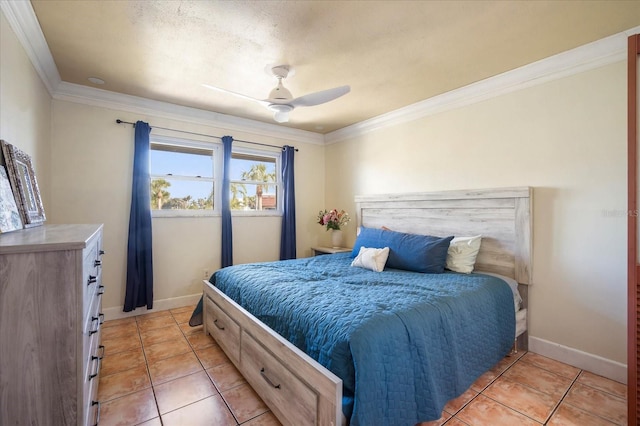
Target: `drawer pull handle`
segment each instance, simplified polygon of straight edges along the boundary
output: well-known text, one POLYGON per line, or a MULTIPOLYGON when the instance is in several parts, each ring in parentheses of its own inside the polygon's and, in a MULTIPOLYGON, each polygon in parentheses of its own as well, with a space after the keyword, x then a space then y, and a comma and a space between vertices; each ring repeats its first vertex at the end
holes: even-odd
POLYGON ((97 282, 97 276, 89 275, 88 282, 87 280, 87 285, 90 285, 97 282))
POLYGON ((92 322, 94 321, 98 321, 101 326, 104 322, 104 315, 103 313, 99 313, 98 316, 92 316, 92 322))
POLYGON ((96 377, 97 377, 100 369, 100 364, 101 360, 99 357, 95 356, 91 356, 91 362, 95 362, 94 366, 95 365, 97 365, 97 368, 96 368, 94 373, 89 375, 89 378, 87 379, 91 380, 96 377))
POLYGON ((260 373, 261 375, 268 384, 274 388, 279 389, 280 389, 280 384, 275 385, 269 378, 266 374, 264 368, 261 368, 260 373))
POLYGON ((103 321, 100 320, 104 318, 104 314, 100 314, 97 316, 92 316, 91 321, 92 323, 97 322, 97 325, 95 329, 89 331, 89 336, 90 336, 98 332, 103 322, 103 321))
POLYGON ((220 330, 225 330, 225 327, 224 326, 220 326, 218 323, 218 319, 215 319, 214 322, 213 322, 216 327, 220 330))
POLYGON ((105 346, 103 345, 99 345, 99 347, 98 347, 101 352, 99 358, 101 360, 103 359, 105 352, 105 346))
POLYGON ((104 255, 105 253, 105 251, 103 250, 99 250, 99 255, 104 255))
POLYGON ((104 295, 104 285, 99 285, 98 287, 98 291, 96 295, 98 297, 102 295, 103 293, 104 295))
POLYGON ((95 423, 92 425, 94 426, 98 426, 100 417, 101 403, 98 401, 92 401, 91 406, 93 406, 97 405, 96 415, 95 418, 95 423))
POLYGON ((94 267, 98 267, 101 266, 101 260, 95 260, 94 263, 94 267))

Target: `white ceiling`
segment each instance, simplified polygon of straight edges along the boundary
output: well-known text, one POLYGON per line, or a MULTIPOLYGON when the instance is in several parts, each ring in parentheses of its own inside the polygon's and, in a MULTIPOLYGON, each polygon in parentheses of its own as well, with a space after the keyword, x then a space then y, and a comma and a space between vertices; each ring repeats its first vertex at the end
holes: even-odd
POLYGON ((321 133, 327 133, 635 27, 640 25, 640 1, 245 1, 163 1, 31 0, 33 8, 63 81, 190 107, 273 123, 272 114, 264 107, 230 95, 202 88, 203 83, 264 99, 277 82, 263 70, 267 64, 289 64, 296 69, 295 75, 283 82, 294 97, 347 84, 351 86, 351 93, 324 105, 297 109, 292 112, 290 122, 281 125, 321 133), (99 87, 88 81, 88 77, 99 77, 107 82, 99 87))

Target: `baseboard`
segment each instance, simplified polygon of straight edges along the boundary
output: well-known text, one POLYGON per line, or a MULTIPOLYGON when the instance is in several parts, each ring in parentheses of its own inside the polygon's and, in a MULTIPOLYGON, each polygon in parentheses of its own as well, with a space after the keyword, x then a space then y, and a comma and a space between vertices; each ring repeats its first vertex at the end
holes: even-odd
POLYGON ((593 373, 616 381, 622 383, 627 384, 627 365, 591 354, 542 339, 529 336, 529 351, 576 367, 593 373))
POLYGON ((153 309, 148 309, 144 307, 137 308, 129 312, 123 312, 122 307, 116 307, 104 308, 102 312, 105 318, 105 321, 123 318, 161 311, 170 309, 174 309, 186 306, 195 306, 202 295, 202 293, 171 298, 168 299, 154 300, 153 305, 153 309))

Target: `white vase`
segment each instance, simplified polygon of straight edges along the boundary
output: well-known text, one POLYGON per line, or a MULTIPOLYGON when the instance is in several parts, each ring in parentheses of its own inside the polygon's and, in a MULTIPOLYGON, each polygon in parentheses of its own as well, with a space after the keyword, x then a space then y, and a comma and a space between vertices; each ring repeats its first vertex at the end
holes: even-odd
POLYGON ((342 246, 342 232, 343 231, 339 230, 332 229, 331 237, 332 241, 332 248, 341 248, 342 246))

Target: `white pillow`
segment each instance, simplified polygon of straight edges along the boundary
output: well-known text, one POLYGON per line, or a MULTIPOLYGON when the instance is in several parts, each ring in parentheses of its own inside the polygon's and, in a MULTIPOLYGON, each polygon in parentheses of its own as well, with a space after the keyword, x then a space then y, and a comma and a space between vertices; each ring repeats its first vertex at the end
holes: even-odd
POLYGON ((373 248, 361 247, 358 254, 351 264, 351 266, 365 268, 377 272, 383 272, 389 253, 389 247, 381 248, 373 248))
POLYGON ((447 253, 446 268, 452 271, 463 273, 472 273, 481 244, 481 235, 471 237, 455 237, 451 242, 447 253))

